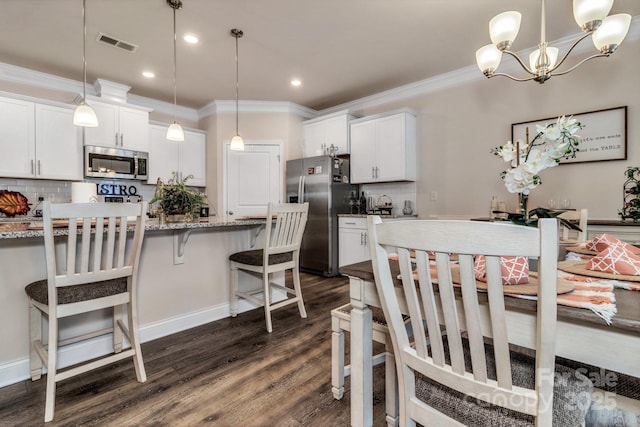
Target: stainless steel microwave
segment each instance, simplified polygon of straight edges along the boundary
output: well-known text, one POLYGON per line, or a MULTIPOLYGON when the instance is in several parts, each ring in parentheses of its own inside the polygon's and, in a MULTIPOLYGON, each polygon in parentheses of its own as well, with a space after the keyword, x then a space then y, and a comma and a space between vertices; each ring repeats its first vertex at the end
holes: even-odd
POLYGON ((148 153, 144 152, 113 148, 93 146, 85 146, 85 177, 113 178, 124 179, 147 180, 148 176, 148 153))

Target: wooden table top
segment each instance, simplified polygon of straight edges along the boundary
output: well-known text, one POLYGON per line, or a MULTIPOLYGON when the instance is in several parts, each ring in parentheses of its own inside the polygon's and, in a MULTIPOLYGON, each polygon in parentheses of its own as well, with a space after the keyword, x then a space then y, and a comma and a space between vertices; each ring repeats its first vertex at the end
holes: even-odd
MULTIPOLYGON (((614 289, 617 309, 617 314, 613 317, 611 325, 607 325, 604 321, 590 310, 558 305, 558 319, 575 323, 588 323, 601 328, 613 328, 640 336, 640 292, 621 289, 614 289)), ((373 282, 374 278, 371 261, 362 262, 341 267, 339 271, 342 275, 350 276, 373 282)), ((505 308, 528 312, 536 312, 536 301, 528 300, 509 296, 505 301, 505 308)), ((398 267, 392 263, 392 276, 396 277, 399 273, 398 267)), ((396 280, 396 285, 400 286, 400 281, 396 280)))

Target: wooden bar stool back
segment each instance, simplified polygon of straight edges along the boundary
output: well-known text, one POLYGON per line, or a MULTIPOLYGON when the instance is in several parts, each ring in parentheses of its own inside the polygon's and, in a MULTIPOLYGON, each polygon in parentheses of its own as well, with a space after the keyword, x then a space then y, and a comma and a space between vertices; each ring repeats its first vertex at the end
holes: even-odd
POLYGON ((231 274, 231 294, 230 313, 234 318, 237 314, 237 308, 238 298, 243 298, 259 306, 264 306, 267 332, 272 333, 271 311, 297 302, 301 318, 307 317, 301 290, 299 272, 299 252, 308 216, 309 202, 302 203, 269 204, 267 212, 265 231, 265 243, 262 249, 244 251, 232 254, 229 258, 231 274), (238 290, 238 270, 245 270, 261 274, 263 285, 261 289, 246 292, 238 290), (270 282, 270 277, 272 273, 286 270, 292 270, 293 288, 270 282), (294 296, 277 302, 273 302, 272 293, 273 288, 294 296), (262 292, 262 297, 256 295, 262 292))
POLYGON ((138 335, 136 290, 139 258, 145 229, 146 203, 76 203, 54 204, 44 201, 43 212, 44 237, 47 273, 48 278, 28 284, 25 289, 29 299, 30 323, 30 373, 33 381, 41 379, 43 363, 47 368, 47 378, 45 412, 45 422, 52 420, 54 415, 56 383, 77 375, 129 357, 133 358, 137 380, 145 383, 146 377, 138 335), (105 334, 113 334, 113 353, 66 369, 59 368, 58 351, 65 346, 89 340, 105 334), (63 340, 59 339, 59 319, 103 309, 112 309, 113 324, 106 328, 63 340), (43 331, 42 322, 43 314, 49 325, 43 331), (128 340, 130 347, 123 349, 123 336, 128 340), (128 218, 134 223, 129 232, 127 222, 128 218), (43 343, 43 332, 49 337, 43 343), (58 237, 54 238, 54 223, 58 237), (126 237, 131 231, 132 239, 126 237), (125 324, 125 305, 127 322, 125 324))

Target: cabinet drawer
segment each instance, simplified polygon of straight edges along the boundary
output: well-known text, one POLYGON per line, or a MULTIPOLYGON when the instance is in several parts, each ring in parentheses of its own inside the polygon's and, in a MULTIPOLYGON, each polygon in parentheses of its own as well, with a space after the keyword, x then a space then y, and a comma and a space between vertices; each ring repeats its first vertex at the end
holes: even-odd
POLYGON ((363 229, 367 229, 367 217, 339 217, 339 228, 348 229, 346 228, 363 229))

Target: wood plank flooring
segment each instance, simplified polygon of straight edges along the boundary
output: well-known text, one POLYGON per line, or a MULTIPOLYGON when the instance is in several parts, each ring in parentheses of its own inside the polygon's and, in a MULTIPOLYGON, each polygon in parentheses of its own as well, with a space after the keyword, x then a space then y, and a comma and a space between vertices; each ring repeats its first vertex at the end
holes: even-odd
MULTIPOLYGON (((203 425, 228 426, 348 426, 350 422, 350 384, 347 378, 345 397, 339 401, 333 398, 330 385, 331 351, 330 309, 348 302, 348 280, 342 277, 327 278, 301 273, 303 292, 308 319, 301 319, 294 305, 273 312, 273 334, 265 331, 264 314, 261 308, 143 344, 142 348, 148 380, 142 384, 136 381, 132 362, 128 360, 58 383, 55 420, 47 425, 54 426, 186 426, 203 425)), ((39 381, 28 380, 0 389, 0 426, 29 426, 44 425, 45 376, 39 381)), ((384 426, 384 365, 374 368, 374 417, 376 426, 384 426)))

